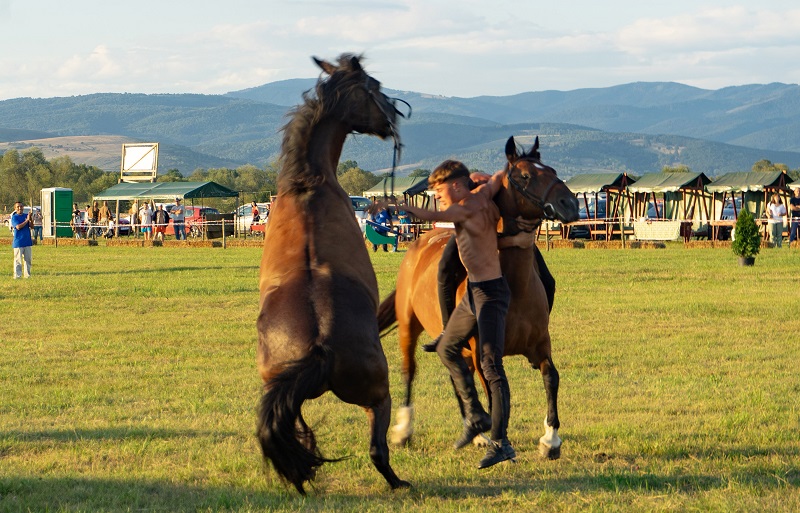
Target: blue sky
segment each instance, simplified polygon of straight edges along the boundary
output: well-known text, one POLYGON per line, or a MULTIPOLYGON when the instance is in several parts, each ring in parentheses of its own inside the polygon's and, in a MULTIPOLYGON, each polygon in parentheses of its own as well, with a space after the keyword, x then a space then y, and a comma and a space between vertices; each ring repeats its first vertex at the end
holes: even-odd
POLYGON ((561 90, 608 86, 639 81, 673 81, 710 89, 753 83, 800 83, 800 4, 795 0, 764 0, 757 2, 705 0, 663 2, 575 0, 388 0, 245 0, 174 2, 143 0, 128 3, 88 0, 59 1, 0 0, 0 98, 69 96, 102 92, 219 94, 284 79, 314 77, 319 75, 309 56, 332 58, 345 51, 366 54, 368 70, 389 88, 449 96, 508 95, 526 91, 561 90))

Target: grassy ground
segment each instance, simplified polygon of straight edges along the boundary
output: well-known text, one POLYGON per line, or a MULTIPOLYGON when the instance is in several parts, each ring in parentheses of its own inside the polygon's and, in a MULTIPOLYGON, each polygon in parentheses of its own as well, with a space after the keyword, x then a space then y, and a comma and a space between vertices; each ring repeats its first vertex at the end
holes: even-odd
MULTIPOLYGON (((561 374, 560 411, 564 444, 560 461, 541 461, 536 449, 546 408, 540 376, 517 357, 506 360, 512 391, 511 436, 520 461, 480 472, 474 469, 483 451, 471 447, 455 453, 450 445, 460 432, 456 406, 442 367, 434 355, 419 354, 420 370, 416 386, 417 430, 411 447, 391 450, 396 473, 415 484, 410 491, 392 492, 369 462, 364 412, 327 395, 307 404, 306 411, 325 456, 351 458, 323 466, 307 498, 299 497, 262 466, 253 433, 260 384, 255 368, 258 249, 56 247, 34 246, 32 279, 11 280, 11 247, 0 246, 7 261, 0 279, 0 511, 341 511, 465 511, 545 509, 559 511, 795 511, 800 509, 800 455, 797 362, 800 356, 797 281, 800 251, 764 249, 753 268, 739 267, 729 250, 687 250, 675 245, 663 250, 554 250, 545 255, 559 284, 551 325, 555 362, 561 374)), ((373 255, 383 297, 393 286, 394 274, 404 253, 373 255)), ((395 334, 384 339, 395 405, 403 399, 395 334)))

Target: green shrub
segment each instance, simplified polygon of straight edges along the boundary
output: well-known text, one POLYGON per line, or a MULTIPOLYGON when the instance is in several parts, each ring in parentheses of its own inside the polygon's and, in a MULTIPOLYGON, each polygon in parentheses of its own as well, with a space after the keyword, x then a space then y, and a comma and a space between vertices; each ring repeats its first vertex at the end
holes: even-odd
POLYGON ((746 258, 751 258, 756 256, 760 252, 761 238, 752 215, 745 207, 739 214, 735 227, 734 238, 732 245, 732 251, 738 256, 746 258))

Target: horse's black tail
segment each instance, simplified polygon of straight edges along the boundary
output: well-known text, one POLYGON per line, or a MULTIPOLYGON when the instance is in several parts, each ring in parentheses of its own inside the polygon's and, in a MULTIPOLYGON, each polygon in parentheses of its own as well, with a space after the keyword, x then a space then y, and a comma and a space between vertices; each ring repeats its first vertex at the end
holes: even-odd
POLYGON ((377 315, 378 329, 382 336, 387 334, 383 332, 391 327, 397 320, 395 306, 396 290, 393 290, 381 303, 378 309, 377 315))
POLYGON ((279 374, 270 379, 266 386, 266 391, 261 399, 258 417, 257 434, 265 460, 269 459, 279 475, 294 485, 299 493, 305 495, 303 483, 314 478, 317 467, 326 462, 338 461, 324 458, 317 448, 314 433, 303 419, 301 410, 302 404, 306 399, 318 395, 330 375, 333 365, 333 355, 331 349, 323 346, 314 346, 308 355, 287 365, 279 374))

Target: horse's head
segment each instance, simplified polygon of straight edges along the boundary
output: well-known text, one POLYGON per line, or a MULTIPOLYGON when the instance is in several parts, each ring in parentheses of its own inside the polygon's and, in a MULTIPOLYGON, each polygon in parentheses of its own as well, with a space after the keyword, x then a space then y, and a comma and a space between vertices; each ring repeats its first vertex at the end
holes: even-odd
POLYGON ((382 138, 393 137, 399 145, 399 135, 397 129, 398 116, 404 116, 395 106, 395 100, 389 98, 381 92, 380 82, 368 75, 361 66, 360 61, 361 57, 349 54, 342 54, 338 59, 338 64, 332 64, 314 57, 315 62, 329 77, 325 80, 320 80, 316 90, 318 99, 322 102, 326 114, 333 116, 349 126, 354 132, 376 135, 382 138))
POLYGON ((573 193, 569 189, 558 177, 555 170, 541 162, 538 150, 539 146, 538 135, 530 151, 520 154, 512 135, 507 141, 505 151, 508 163, 506 167, 508 188, 512 195, 516 214, 526 219, 557 219, 566 223, 573 222, 579 218, 579 204, 573 193))

